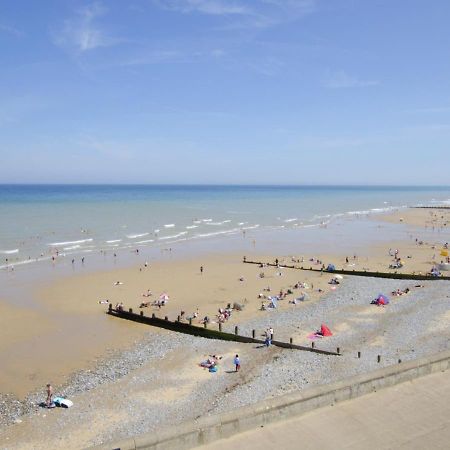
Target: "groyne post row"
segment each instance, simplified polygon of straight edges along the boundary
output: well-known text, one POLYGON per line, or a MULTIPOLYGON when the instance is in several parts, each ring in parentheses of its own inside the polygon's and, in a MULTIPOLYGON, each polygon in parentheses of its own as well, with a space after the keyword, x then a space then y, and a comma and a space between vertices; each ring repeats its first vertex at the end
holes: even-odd
POLYGON ((409 208, 416 209, 432 209, 445 210, 449 210, 450 208, 450 206, 413 206, 409 208))
POLYGON ((450 281, 450 276, 443 276, 437 277, 426 275, 383 272, 376 272, 363 270, 363 271, 336 269, 331 271, 326 269, 314 269, 313 267, 309 267, 271 263, 265 263, 258 261, 248 261, 244 255, 243 262, 247 264, 257 264, 255 265, 292 269, 315 272, 320 273, 335 274, 359 276, 393 279, 410 280, 424 281, 425 280, 431 281, 442 280, 450 281))
MULTIPOLYGON (((222 328, 220 323, 217 330, 210 328, 205 324, 202 328, 191 324, 192 322, 187 323, 179 321, 170 321, 167 315, 164 319, 155 316, 153 312, 151 316, 145 316, 143 309, 138 314, 134 312, 132 308, 128 310, 120 310, 113 308, 110 303, 107 313, 113 316, 169 330, 206 338, 245 343, 252 343, 264 345, 264 340, 255 338, 256 331, 252 329, 252 336, 243 336, 239 334, 239 327, 235 326, 234 334, 221 331, 222 328)), ((290 342, 284 342, 276 340, 271 341, 272 345, 283 348, 301 350, 326 355, 341 356, 340 348, 336 352, 318 349, 313 346, 309 347, 294 344, 291 337, 290 342)))
POLYGON ((436 355, 397 364, 368 373, 358 375, 327 385, 318 386, 266 400, 255 404, 238 408, 232 411, 216 415, 206 416, 158 431, 148 433, 95 447, 96 450, 110 450, 114 449, 129 450, 147 449, 152 450, 186 450, 272 423, 290 419, 316 409, 359 397, 392 386, 424 376, 450 369, 450 352, 446 351, 436 355))

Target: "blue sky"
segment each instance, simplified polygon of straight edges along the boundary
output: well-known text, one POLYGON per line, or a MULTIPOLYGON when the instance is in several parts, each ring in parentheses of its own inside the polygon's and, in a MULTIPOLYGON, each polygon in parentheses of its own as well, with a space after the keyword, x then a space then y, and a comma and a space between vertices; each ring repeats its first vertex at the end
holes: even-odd
POLYGON ((223 183, 315 184, 449 184, 450 152, 450 2, 443 0, 173 0, 109 1, 85 2, 56 0, 35 2, 18 0, 0 2, 0 182, 223 183))

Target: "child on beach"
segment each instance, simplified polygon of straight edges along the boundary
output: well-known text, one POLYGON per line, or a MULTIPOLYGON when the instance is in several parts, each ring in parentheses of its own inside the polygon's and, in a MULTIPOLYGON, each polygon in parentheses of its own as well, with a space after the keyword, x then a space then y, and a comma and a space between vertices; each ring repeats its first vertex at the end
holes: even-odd
POLYGON ((234 359, 235 369, 235 370, 237 373, 240 369, 240 359, 238 354, 237 353, 234 359))

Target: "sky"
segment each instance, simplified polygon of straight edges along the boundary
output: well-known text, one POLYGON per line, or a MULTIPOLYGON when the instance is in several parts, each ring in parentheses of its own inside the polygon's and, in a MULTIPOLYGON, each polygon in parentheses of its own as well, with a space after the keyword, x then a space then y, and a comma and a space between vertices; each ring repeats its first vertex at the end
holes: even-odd
POLYGON ((79 2, 74 0, 1 0, 0 11, 0 183, 153 183, 238 184, 369 184, 450 185, 450 1, 442 0, 112 0, 79 2))

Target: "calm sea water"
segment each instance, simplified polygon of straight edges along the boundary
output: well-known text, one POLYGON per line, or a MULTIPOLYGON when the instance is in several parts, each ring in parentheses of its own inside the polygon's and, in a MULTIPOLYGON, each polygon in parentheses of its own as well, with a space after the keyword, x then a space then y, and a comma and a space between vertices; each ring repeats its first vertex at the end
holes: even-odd
POLYGON ((49 259, 56 253, 79 256, 93 252, 150 247, 167 246, 179 241, 202 240, 243 233, 250 229, 254 233, 278 229, 295 229, 313 227, 344 217, 379 212, 414 205, 450 204, 450 187, 346 187, 316 186, 312 187, 276 186, 175 186, 71 185, 0 185, 0 267, 10 264, 21 264, 49 259))

